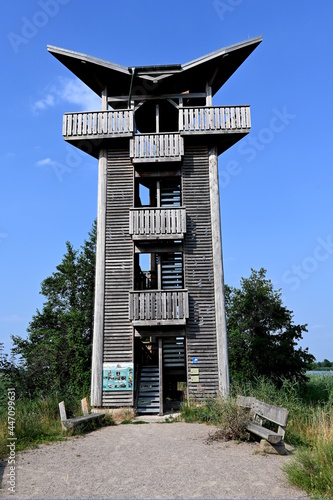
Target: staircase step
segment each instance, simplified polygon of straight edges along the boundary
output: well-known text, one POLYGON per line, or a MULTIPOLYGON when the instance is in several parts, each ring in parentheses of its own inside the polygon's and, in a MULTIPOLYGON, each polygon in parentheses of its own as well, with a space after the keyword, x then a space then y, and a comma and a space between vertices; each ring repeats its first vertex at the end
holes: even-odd
POLYGON ((159 395, 159 368, 155 366, 144 366, 141 370, 141 374, 139 382, 139 392, 137 406, 137 413, 141 414, 146 413, 159 413, 160 404, 159 395))

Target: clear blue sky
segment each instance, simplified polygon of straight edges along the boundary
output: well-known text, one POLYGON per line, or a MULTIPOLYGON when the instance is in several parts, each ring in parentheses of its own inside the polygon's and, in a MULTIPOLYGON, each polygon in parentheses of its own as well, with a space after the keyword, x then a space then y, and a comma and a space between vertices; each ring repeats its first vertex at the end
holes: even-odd
POLYGON ((186 62, 225 46, 263 34, 263 42, 216 95, 213 104, 251 104, 252 134, 219 158, 219 163, 225 281, 237 287, 241 277, 250 275, 250 269, 264 267, 276 288, 281 288, 285 305, 294 311, 295 322, 310 325, 303 343, 318 360, 333 358, 332 282, 333 278, 332 141, 333 78, 332 55, 332 30, 333 4, 330 0, 274 1, 262 0, 143 0, 139 1, 97 0, 14 0, 1 6, 2 102, 2 130, 0 202, 0 333, 7 352, 10 348, 10 334, 26 335, 26 329, 37 307, 41 309, 43 298, 39 293, 41 281, 52 273, 64 254, 66 240, 71 241, 77 249, 84 241, 96 215, 97 199, 97 162, 63 142, 61 133, 63 112, 99 108, 99 101, 74 78, 45 48, 49 44, 84 53, 127 66, 186 62))

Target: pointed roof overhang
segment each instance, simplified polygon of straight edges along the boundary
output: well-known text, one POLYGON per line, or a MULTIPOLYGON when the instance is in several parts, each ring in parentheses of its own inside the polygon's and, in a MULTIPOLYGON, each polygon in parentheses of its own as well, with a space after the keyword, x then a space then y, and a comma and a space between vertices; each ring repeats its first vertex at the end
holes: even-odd
POLYGON ((262 42, 262 37, 260 36, 218 50, 182 65, 178 64, 153 66, 126 67, 80 53, 52 46, 47 47, 48 51, 91 89, 100 96, 103 89, 107 88, 108 96, 125 96, 130 94, 131 88, 141 94, 143 89, 149 95, 192 93, 205 92, 207 82, 211 86, 213 95, 217 92, 253 51, 262 42))

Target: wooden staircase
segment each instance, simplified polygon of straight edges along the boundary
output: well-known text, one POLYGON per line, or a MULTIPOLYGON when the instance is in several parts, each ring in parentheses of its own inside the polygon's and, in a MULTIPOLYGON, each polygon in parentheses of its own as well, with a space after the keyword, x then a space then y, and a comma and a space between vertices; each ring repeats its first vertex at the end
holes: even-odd
POLYGON ((160 409, 159 386, 159 370, 158 366, 143 366, 141 370, 141 374, 139 386, 139 392, 137 406, 137 414, 146 414, 159 413, 160 409))

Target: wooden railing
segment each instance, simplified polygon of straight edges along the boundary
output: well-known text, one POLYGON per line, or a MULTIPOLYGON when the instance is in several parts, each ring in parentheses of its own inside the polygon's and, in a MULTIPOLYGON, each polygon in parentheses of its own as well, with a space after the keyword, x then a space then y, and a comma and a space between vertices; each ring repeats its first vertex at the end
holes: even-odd
POLYGON ((63 136, 67 138, 82 137, 91 137, 95 135, 133 135, 133 110, 110 111, 87 112, 77 113, 66 113, 63 118, 63 136))
POLYGON ((133 324, 144 326, 185 324, 186 320, 189 316, 188 298, 188 294, 187 290, 179 289, 174 290, 161 290, 139 291, 130 291, 129 317, 133 324))
POLYGON ((249 130, 251 126, 250 110, 250 106, 229 106, 227 107, 203 107, 179 108, 179 129, 181 133, 223 131, 236 131, 249 130))
POLYGON ((133 160, 133 162, 144 161, 161 161, 180 160, 182 155, 184 154, 184 144, 183 139, 178 133, 174 134, 147 134, 137 135, 132 139, 130 141, 130 156, 133 160))
POLYGON ((164 207, 160 208, 134 208, 130 209, 130 221, 129 232, 133 237, 133 239, 173 239, 182 238, 186 232, 186 209, 181 207, 164 207))

